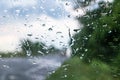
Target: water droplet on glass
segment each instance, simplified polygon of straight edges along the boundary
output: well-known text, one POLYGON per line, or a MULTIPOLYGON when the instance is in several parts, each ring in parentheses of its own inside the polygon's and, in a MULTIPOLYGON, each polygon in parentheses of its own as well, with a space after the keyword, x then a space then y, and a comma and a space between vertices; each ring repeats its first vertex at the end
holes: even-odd
POLYGON ((70 65, 68 64, 64 64, 66 65, 62 65, 62 67, 66 67, 70 65))
POLYGON ((55 40, 50 40, 53 42, 55 42, 55 40))
POLYGON ((31 37, 33 35, 30 33, 26 35, 29 36, 31 37))
POLYGON ((28 27, 33 27, 33 25, 29 25, 28 27))
POLYGON ((91 37, 91 35, 87 36, 90 37, 91 37))
POLYGON ((89 51, 87 50, 89 49, 85 49, 85 52, 89 51))
POLYGON ((74 29, 73 31, 77 32, 81 30, 79 29, 74 29))
POLYGON ((47 26, 44 24, 42 24, 42 26, 47 26))
POLYGON ((89 40, 88 39, 85 35, 83 39, 85 40, 89 40))
POLYGON ((82 55, 80 58, 81 59, 83 59, 82 55))
POLYGON ((61 34, 63 32, 58 31, 60 32, 56 32, 56 34, 61 34))
POLYGON ((65 68, 64 68, 65 71, 69 69, 65 68))
POLYGON ((70 15, 66 16, 69 18, 72 16, 70 15))
POLYGON ((65 79, 67 76, 68 75, 64 75, 65 79))
POLYGON ((27 24, 24 24, 24 26, 27 26, 27 24))
POLYGON ((102 16, 106 16, 108 14, 106 13, 101 13, 102 16))
POLYGON ((32 64, 37 64, 36 61, 32 61, 32 64))
POLYGON ((42 55, 43 55, 45 54, 41 51, 36 51, 42 55))
POLYGON ((26 54, 27 56, 31 56, 32 52, 30 50, 26 50, 26 54))
POLYGON ((11 68, 7 65, 3 65, 4 68, 11 68))
POLYGON ((68 5, 68 3, 65 3, 65 5, 68 5))
POLYGON ((107 24, 104 24, 103 27, 107 27, 107 24))
POLYGON ((61 36, 61 38, 64 38, 64 36, 61 36))
POLYGON ((40 39, 37 37, 35 37, 35 39, 40 39))
POLYGON ((52 73, 55 73, 55 71, 52 71, 52 73))
POLYGON ((54 29, 50 28, 47 30, 51 31, 54 29))
POLYGON ((111 33, 112 31, 111 30, 107 33, 111 33))

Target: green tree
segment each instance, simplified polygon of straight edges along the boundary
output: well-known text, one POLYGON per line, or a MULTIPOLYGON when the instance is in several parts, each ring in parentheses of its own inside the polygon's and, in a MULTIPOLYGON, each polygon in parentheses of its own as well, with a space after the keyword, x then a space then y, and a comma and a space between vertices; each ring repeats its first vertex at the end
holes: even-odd
POLYGON ((58 50, 52 46, 49 46, 49 47, 44 44, 45 43, 39 42, 34 42, 28 39, 26 40, 22 40, 21 43, 22 54, 26 56, 32 56, 43 55, 51 53, 53 53, 58 50))
POLYGON ((119 63, 120 65, 120 7, 119 9, 120 4, 120 0, 116 0, 112 3, 108 3, 110 2, 104 3, 106 2, 100 2, 99 5, 99 9, 92 11, 87 12, 86 15, 83 16, 78 19, 84 26, 78 34, 74 36, 75 40, 73 47, 72 45, 73 53, 73 54, 77 55, 83 58, 84 61, 89 62, 94 59, 98 59, 108 63, 110 64, 114 63, 114 66, 116 63, 117 68, 119 63))

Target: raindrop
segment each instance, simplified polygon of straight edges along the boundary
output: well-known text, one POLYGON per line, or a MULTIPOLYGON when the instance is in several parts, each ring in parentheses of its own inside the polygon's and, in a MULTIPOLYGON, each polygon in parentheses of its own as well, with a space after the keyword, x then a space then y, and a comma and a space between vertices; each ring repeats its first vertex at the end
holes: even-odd
POLYGON ((91 35, 87 36, 90 37, 91 37, 91 35))
POLYGON ((40 39, 37 37, 35 37, 35 39, 40 39))
POLYGON ((60 32, 56 32, 56 34, 61 34, 63 32, 58 31, 60 32))
POLYGON ((52 71, 52 73, 55 73, 55 71, 52 71))
POLYGON ((65 79, 67 76, 68 75, 64 75, 65 79))
POLYGON ((97 27, 92 27, 92 29, 95 29, 97 27))
POLYGON ((75 50, 78 51, 80 49, 78 48, 75 50))
POLYGON ((69 69, 65 68, 64 68, 65 71, 69 69))
POLYGON ((53 42, 55 42, 55 40, 50 40, 53 42))
POLYGON ((61 38, 64 38, 64 36, 61 36, 61 38))
POLYGON ((89 51, 87 50, 89 49, 85 49, 85 52, 89 51))
POLYGON ((26 50, 27 55, 26 53, 27 56, 31 56, 32 52, 30 50, 26 50))
POLYGON ((83 39, 85 40, 89 40, 88 39, 85 35, 83 39))
POLYGON ((111 30, 107 33, 111 33, 112 31, 111 30))
POLYGON ((80 55, 83 57, 84 55, 85 54, 80 55))
POLYGON ((30 33, 26 35, 29 36, 31 37, 33 35, 30 33))
POLYGON ((70 65, 68 64, 64 65, 61 67, 66 67, 70 65))
POLYGON ((42 24, 42 26, 47 26, 44 24, 42 24))
POLYGON ((47 30, 51 31, 54 29, 50 28, 47 30))
POLYGON ((66 3, 64 4, 68 6, 68 3, 66 3))
POLYGON ((32 61, 32 64, 37 64, 36 61, 32 61))
POLYGON ((110 10, 109 13, 110 15, 112 12, 112 10, 110 10))
POLYGON ((39 53, 43 55, 45 54, 41 51, 36 51, 39 53))
POLYGON ((33 27, 33 25, 29 25, 28 27, 33 27))
POLYGON ((74 29, 73 31, 77 32, 81 30, 79 29, 74 29))
POLYGON ((108 14, 106 13, 101 13, 102 16, 106 16, 108 14))
POLYGON ((27 56, 31 56, 32 55, 28 53, 27 56))
POLYGON ((42 38, 45 38, 43 37, 45 36, 41 35, 42 38))
POLYGON ((81 50, 84 48, 80 47, 81 50))
POLYGON ((68 15, 68 18, 72 17, 70 16, 72 15, 68 15))
POLYGON ((107 27, 107 24, 103 24, 103 27, 107 27))
POLYGON ((24 26, 27 26, 27 24, 24 24, 24 26))
POLYGON ((7 65, 3 65, 4 68, 11 68, 7 65))
POLYGON ((60 43, 64 43, 62 42, 60 41, 60 43))
POLYGON ((81 59, 83 59, 82 55, 80 58, 81 59))

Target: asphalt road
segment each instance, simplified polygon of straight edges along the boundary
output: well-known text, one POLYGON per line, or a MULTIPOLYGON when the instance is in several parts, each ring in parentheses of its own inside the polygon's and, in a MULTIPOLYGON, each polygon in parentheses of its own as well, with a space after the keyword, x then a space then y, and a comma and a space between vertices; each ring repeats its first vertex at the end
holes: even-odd
POLYGON ((63 63, 66 58, 64 56, 57 54, 53 55, 49 55, 41 57, 27 58, 3 58, 5 59, 1 58, 0 61, 0 80, 44 80, 46 77, 47 76, 52 73, 59 67, 60 67, 62 63, 63 63))

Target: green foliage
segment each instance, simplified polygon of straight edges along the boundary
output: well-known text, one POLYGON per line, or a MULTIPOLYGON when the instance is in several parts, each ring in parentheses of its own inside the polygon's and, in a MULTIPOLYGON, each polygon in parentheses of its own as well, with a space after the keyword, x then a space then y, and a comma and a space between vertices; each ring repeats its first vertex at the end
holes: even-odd
POLYGON ((91 2, 92 1, 96 2, 94 1, 96 0, 76 0, 77 4, 79 4, 79 6, 84 7, 88 6, 91 2))
POLYGON ((26 55, 21 52, 0 52, 0 58, 7 58, 20 57, 26 57, 26 55))
POLYGON ((59 50, 52 46, 49 46, 49 47, 44 44, 45 43, 38 42, 34 42, 30 40, 26 39, 28 40, 21 40, 21 51, 17 52, 19 51, 13 52, 0 52, 0 57, 2 58, 6 57, 5 58, 20 57, 24 57, 35 56, 42 56, 47 54, 51 54, 52 52, 52 54, 59 51, 59 50))
POLYGON ((41 43, 37 42, 33 42, 29 40, 23 40, 22 42, 21 40, 21 45, 22 53, 29 56, 34 55, 38 55, 39 50, 41 54, 44 54, 45 53, 45 49, 42 48, 45 46, 45 45, 41 43))
POLYGON ((95 60, 90 63, 92 64, 86 64, 82 62, 79 58, 80 57, 74 57, 64 63, 58 70, 46 79, 47 80, 118 80, 117 78, 113 78, 113 75, 112 77, 110 66, 109 66, 104 63, 100 61, 95 60))
POLYGON ((21 41, 21 45, 22 53, 28 56, 32 56, 43 55, 50 53, 55 53, 53 52, 59 51, 57 49, 52 46, 49 47, 44 44, 45 43, 38 42, 34 42, 27 39, 28 40, 25 40, 21 41))
POLYGON ((83 58, 83 61, 88 62, 92 62, 94 59, 103 61, 110 65, 116 69, 116 72, 120 73, 120 65, 119 67, 120 61, 120 7, 119 9, 120 4, 120 0, 115 0, 114 3, 105 3, 103 2, 99 3, 100 8, 91 12, 87 12, 87 14, 82 17, 79 18, 80 22, 83 23, 84 26, 78 34, 74 36, 75 40, 75 42, 73 46, 72 45, 73 53, 73 54, 77 55, 83 58))
POLYGON ((84 26, 79 34, 75 35, 75 37, 74 37, 76 41, 75 42, 73 46, 73 51, 74 51, 73 53, 82 56, 80 55, 84 53, 85 56, 84 57, 85 59, 89 59, 96 58, 106 61, 110 61, 111 57, 112 59, 113 57, 118 55, 118 51, 120 43, 119 44, 120 40, 120 26, 119 22, 120 24, 119 18, 120 20, 120 13, 118 16, 118 14, 120 11, 119 9, 119 11, 115 9, 114 11, 115 6, 117 9, 119 5, 114 5, 116 3, 116 4, 120 3, 119 1, 115 2, 114 3, 114 4, 108 3, 100 3, 99 6, 100 4, 100 9, 94 10, 93 12, 89 12, 85 15, 79 19, 84 25, 84 26))

